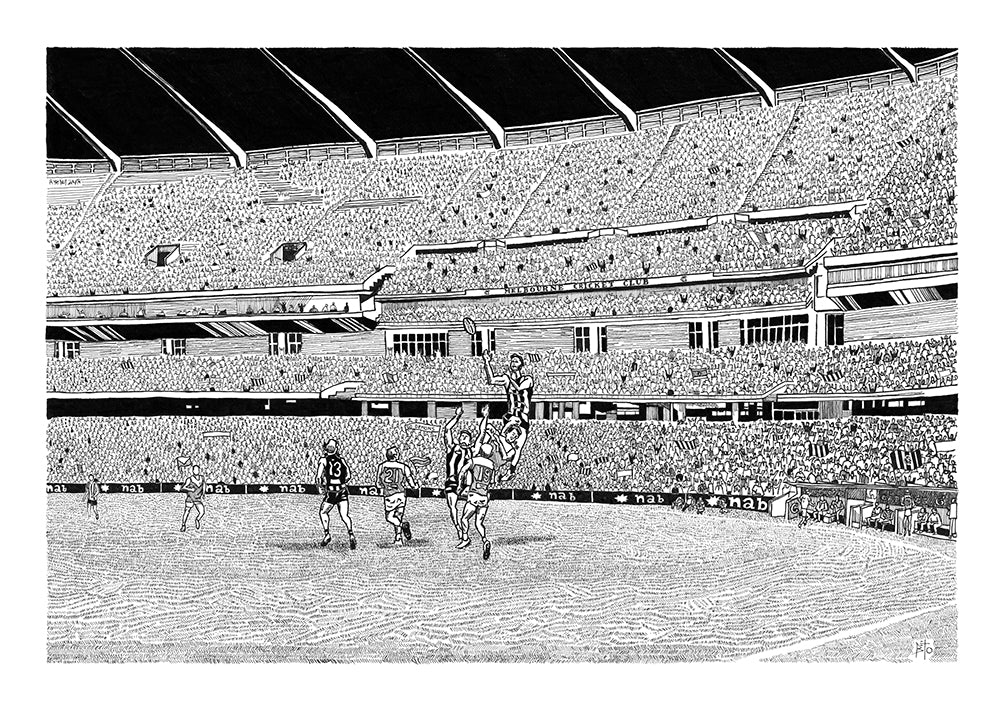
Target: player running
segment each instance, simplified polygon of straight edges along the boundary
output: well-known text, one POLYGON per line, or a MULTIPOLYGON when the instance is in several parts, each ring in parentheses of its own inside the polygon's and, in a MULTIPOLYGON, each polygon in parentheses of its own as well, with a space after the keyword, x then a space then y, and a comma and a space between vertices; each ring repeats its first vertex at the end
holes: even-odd
POLYGON ((379 465, 376 477, 376 485, 381 488, 384 496, 385 518, 394 530, 394 545, 403 546, 402 536, 407 540, 411 540, 412 534, 409 522, 404 519, 406 503, 406 487, 417 487, 414 475, 414 470, 410 463, 399 462, 399 452, 396 446, 392 446, 386 450, 386 461, 379 465))
POLYGON ((195 528, 200 530, 202 518, 205 514, 204 500, 206 492, 206 481, 199 466, 195 465, 191 469, 191 473, 182 486, 181 491, 186 493, 186 497, 181 528, 182 533, 187 530, 187 522, 192 509, 196 508, 195 528))
POLYGON ((444 445, 446 452, 446 470, 444 486, 444 492, 447 502, 451 521, 457 533, 458 539, 462 539, 459 517, 458 504, 459 500, 458 491, 461 470, 472 459, 472 446, 470 432, 462 430, 458 433, 456 443, 454 437, 454 430, 463 411, 462 407, 458 406, 453 417, 446 424, 444 428, 444 445))
POLYGON ((474 517, 475 527, 482 539, 483 551, 483 559, 488 560, 491 552, 491 541, 488 537, 485 525, 490 496, 490 489, 496 483, 511 478, 514 469, 513 458, 517 451, 513 444, 518 433, 511 429, 508 435, 500 435, 488 423, 488 406, 482 408, 482 416, 479 426, 479 435, 474 446, 474 454, 461 470, 462 490, 467 495, 460 521, 461 540, 455 548, 462 549, 470 545, 469 530, 470 521, 474 517), (502 475, 497 471, 496 459, 501 460, 497 468, 509 471, 502 475))
POLYGON ((524 360, 520 354, 511 354, 509 368, 499 375, 494 374, 491 362, 491 353, 484 353, 483 358, 488 384, 504 387, 507 395, 507 413, 504 419, 502 435, 513 444, 514 451, 509 462, 511 475, 515 473, 528 435, 534 381, 532 376, 523 372, 524 360))
POLYGON ((350 550, 355 549, 357 544, 353 531, 352 519, 349 515, 347 482, 351 474, 348 466, 338 451, 338 441, 331 439, 324 445, 324 455, 319 460, 316 476, 316 482, 322 495, 322 499, 319 514, 324 534, 321 544, 322 548, 330 543, 330 512, 336 505, 348 533, 350 550))

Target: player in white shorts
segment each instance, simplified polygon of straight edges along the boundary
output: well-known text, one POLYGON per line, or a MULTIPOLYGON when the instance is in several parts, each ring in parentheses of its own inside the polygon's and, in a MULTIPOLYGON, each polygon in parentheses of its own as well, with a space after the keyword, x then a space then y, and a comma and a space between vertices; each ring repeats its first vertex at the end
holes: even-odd
POLYGON ((409 522, 404 519, 406 503, 406 487, 417 487, 412 466, 407 463, 403 463, 398 460, 399 454, 397 447, 392 446, 386 450, 386 461, 379 465, 376 477, 376 485, 382 489, 384 497, 385 518, 394 530, 394 543, 398 546, 403 546, 402 536, 406 540, 411 540, 412 534, 409 522))
POLYGON ((186 497, 181 528, 182 533, 186 531, 188 519, 193 507, 196 511, 195 528, 200 529, 202 519, 205 513, 204 501, 206 492, 206 481, 199 466, 192 466, 190 475, 185 481, 180 490, 186 493, 186 497))
POLYGON ((472 457, 463 467, 461 473, 461 485, 467 496, 460 519, 461 539, 456 548, 461 549, 470 545, 469 531, 470 521, 474 517, 475 527, 482 539, 483 549, 483 559, 488 560, 491 552, 491 541, 488 537, 485 524, 490 498, 490 490, 493 485, 506 479, 513 473, 512 460, 516 450, 513 437, 517 435, 516 431, 501 437, 488 423, 488 407, 483 407, 479 436, 475 443, 472 457), (504 476, 497 473, 497 460, 499 468, 509 471, 510 475, 504 476))

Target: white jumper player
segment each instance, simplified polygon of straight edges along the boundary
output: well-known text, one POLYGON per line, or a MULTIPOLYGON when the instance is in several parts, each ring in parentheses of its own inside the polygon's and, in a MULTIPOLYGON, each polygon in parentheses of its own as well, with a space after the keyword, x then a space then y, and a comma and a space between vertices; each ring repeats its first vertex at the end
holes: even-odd
POLYGON ((491 542, 487 535, 485 524, 492 486, 511 477, 514 467, 513 460, 517 452, 515 445, 518 434, 512 427, 502 436, 488 424, 488 406, 482 408, 482 416, 479 427, 479 435, 475 443, 472 457, 461 470, 461 490, 467 494, 465 504, 460 519, 461 539, 456 548, 461 549, 470 545, 469 528, 471 519, 474 518, 475 526, 482 539, 483 549, 483 559, 488 560, 491 552, 491 542), (508 471, 501 475, 496 468, 508 471))

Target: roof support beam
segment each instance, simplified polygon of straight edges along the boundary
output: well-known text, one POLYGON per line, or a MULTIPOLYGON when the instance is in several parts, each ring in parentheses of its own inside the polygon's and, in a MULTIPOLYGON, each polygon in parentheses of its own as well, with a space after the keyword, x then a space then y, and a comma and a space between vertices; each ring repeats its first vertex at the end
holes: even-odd
POLYGON ((120 172, 122 163, 121 158, 104 144, 90 131, 81 123, 60 105, 54 98, 47 94, 46 99, 47 103, 77 131, 86 140, 111 163, 115 172, 120 172))
POLYGON ((898 65, 903 70, 907 73, 912 83, 917 83, 917 70, 916 66, 907 60, 893 49, 892 47, 883 48, 884 53, 898 65))
POLYGON ((489 134, 496 149, 505 146, 505 131, 495 119, 449 82, 430 65, 412 48, 405 48, 405 52, 411 56, 436 82, 455 98, 481 125, 489 134))
POLYGON ((207 130, 212 134, 221 145, 231 153, 238 167, 243 168, 247 166, 247 153, 219 127, 211 121, 203 114, 180 93, 149 66, 126 48, 121 48, 122 53, 150 78, 163 89, 207 130))
POLYGON ((740 61, 721 48, 715 48, 715 52, 735 70, 740 76, 760 94, 769 107, 773 107, 777 104, 777 99, 775 91, 754 72, 740 61))
POLYGON ((369 158, 376 157, 377 151, 376 142, 337 105, 314 86, 294 72, 266 48, 260 49, 271 62, 307 93, 318 103, 360 143, 369 158))
POLYGON ((553 49, 563 61, 589 86, 595 91, 608 106, 620 116, 632 131, 638 131, 638 118, 636 113, 615 94, 570 57, 562 48, 553 49))

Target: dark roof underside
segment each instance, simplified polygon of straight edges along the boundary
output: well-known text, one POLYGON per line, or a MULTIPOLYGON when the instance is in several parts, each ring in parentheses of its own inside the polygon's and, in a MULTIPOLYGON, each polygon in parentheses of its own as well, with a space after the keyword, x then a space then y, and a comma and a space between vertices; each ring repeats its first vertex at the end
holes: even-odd
POLYGON ((738 73, 711 49, 699 48, 574 48, 566 50, 571 58, 633 109, 637 111, 709 99, 753 93, 754 89, 743 80, 738 73))
POLYGON ((422 49, 416 50, 435 70, 503 126, 509 128, 615 115, 553 50, 540 48, 509 48, 503 49, 465 48, 461 49, 422 49))
POLYGON ((104 156, 93 146, 53 108, 46 104, 46 154, 48 159, 105 161, 104 156))
POLYGON ((396 48, 296 48, 270 50, 279 60, 336 104, 374 140, 457 134, 484 133, 483 129, 459 103, 404 50, 396 48))
POLYGON ((917 64, 950 54, 958 50, 954 48, 894 48, 897 53, 905 59, 913 64, 917 64))
POLYGON ((881 49, 873 48, 753 48, 749 49, 726 49, 729 53, 744 64, 773 88, 779 88, 826 81, 899 68, 881 49))
POLYGON ((246 151, 301 145, 356 142, 354 138, 324 109, 257 49, 171 49, 158 48, 131 50, 205 116, 246 151))
POLYGON ((123 54, 117 49, 51 48, 47 50, 47 91, 57 102, 117 155, 147 155, 188 153, 217 154, 226 152, 208 132, 165 92, 151 80, 123 54))

